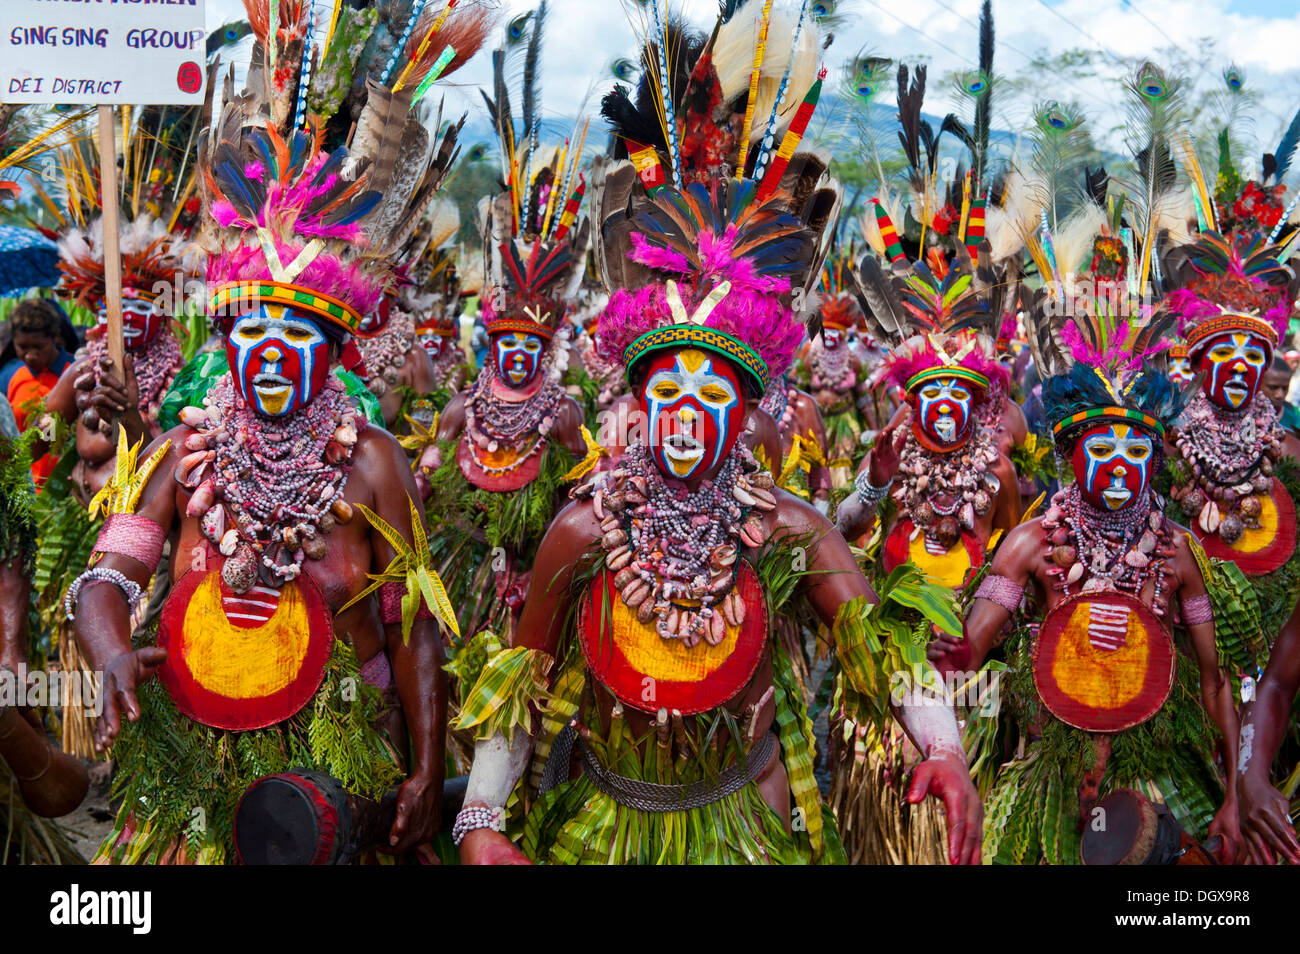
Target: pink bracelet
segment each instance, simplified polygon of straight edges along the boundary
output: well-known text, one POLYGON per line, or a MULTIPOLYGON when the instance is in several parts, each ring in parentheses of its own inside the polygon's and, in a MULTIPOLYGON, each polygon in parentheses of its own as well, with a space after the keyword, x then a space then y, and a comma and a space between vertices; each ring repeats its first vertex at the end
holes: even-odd
POLYGON ((1183 623, 1189 626, 1213 622, 1214 614, 1210 598, 1207 593, 1189 598, 1181 603, 1183 623))
POLYGON ((1004 576, 990 573, 983 581, 976 593, 976 598, 986 599, 1004 608, 1011 613, 1019 611, 1026 587, 1004 576))
POLYGON ((135 514, 110 514, 98 536, 93 553, 106 553, 126 556, 138 561, 151 571, 158 567, 167 533, 160 524, 148 517, 135 514))
MULTIPOLYGON (((386 624, 400 623, 402 619, 402 600, 406 593, 406 585, 395 582, 384 583, 379 589, 381 621, 386 624)), ((416 621, 435 618, 422 597, 415 617, 416 621)))

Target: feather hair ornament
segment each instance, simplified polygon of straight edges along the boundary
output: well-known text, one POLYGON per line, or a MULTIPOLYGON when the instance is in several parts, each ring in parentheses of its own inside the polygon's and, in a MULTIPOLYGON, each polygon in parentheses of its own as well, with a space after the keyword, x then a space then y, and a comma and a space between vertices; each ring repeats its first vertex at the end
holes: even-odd
POLYGON ((1179 178, 1171 149, 1184 121, 1182 80, 1168 75, 1153 63, 1145 62, 1126 83, 1129 98, 1127 109, 1128 140, 1134 156, 1136 179, 1128 190, 1128 203, 1136 219, 1140 259, 1137 266, 1138 294, 1143 296, 1152 277, 1153 263, 1158 262, 1157 253, 1160 225, 1179 178))

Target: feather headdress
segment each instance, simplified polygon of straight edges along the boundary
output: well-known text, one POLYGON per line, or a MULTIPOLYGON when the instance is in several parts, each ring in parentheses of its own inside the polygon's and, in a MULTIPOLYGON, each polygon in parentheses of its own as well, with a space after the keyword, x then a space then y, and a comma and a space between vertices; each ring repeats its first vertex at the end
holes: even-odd
POLYGON ((486 31, 488 15, 479 3, 445 4, 440 12, 424 11, 422 2, 409 3, 403 27, 380 69, 378 3, 340 10, 323 55, 315 48, 310 5, 302 0, 244 0, 255 42, 244 91, 236 96, 231 75, 225 81, 222 107, 199 157, 208 225, 203 234, 212 314, 228 318, 259 302, 280 303, 309 312, 344 333, 356 333, 393 279, 391 260, 417 227, 455 157, 459 124, 451 124, 436 142, 412 111, 432 78, 438 78, 473 54, 486 31), (353 76, 364 77, 366 97, 355 118, 355 131, 349 143, 336 141, 336 118, 355 87, 353 76))
POLYGON ((1267 342, 1270 352, 1275 349, 1288 327, 1293 310, 1295 276, 1291 269, 1278 261, 1279 248, 1269 244, 1261 233, 1246 232, 1233 237, 1206 230, 1192 243, 1177 247, 1170 257, 1171 271, 1169 282, 1176 287, 1167 295, 1163 307, 1178 319, 1178 330, 1193 361, 1210 339, 1219 334, 1236 331, 1254 334, 1267 342))
POLYGON ((489 288, 483 296, 482 315, 488 334, 519 332, 535 334, 549 341, 557 331, 581 282, 590 238, 590 223, 580 212, 587 189, 587 179, 580 170, 589 124, 581 120, 560 147, 541 147, 540 59, 548 5, 544 0, 537 9, 507 23, 503 44, 493 54, 493 95, 483 94, 499 140, 503 192, 480 200, 476 221, 483 240, 483 270, 489 288), (511 110, 510 71, 519 66, 523 128, 516 134, 511 110))
POLYGON ((684 34, 672 49, 659 0, 651 0, 655 28, 643 45, 641 90, 636 105, 619 89, 606 98, 602 111, 612 125, 616 157, 627 154, 629 160, 600 164, 592 173, 598 186, 596 266, 611 295, 600 321, 600 349, 606 360, 623 362, 630 373, 646 356, 659 350, 691 346, 713 351, 736 363, 760 394, 787 368, 806 331, 792 304, 811 301, 831 241, 841 199, 839 185, 826 175, 827 161, 798 147, 816 106, 822 80, 816 69, 817 22, 804 4, 796 21, 781 27, 768 1, 724 10, 707 41, 684 34), (638 129, 653 131, 656 124, 664 135, 637 139, 638 129), (657 51, 668 49, 675 55, 662 59, 657 51))

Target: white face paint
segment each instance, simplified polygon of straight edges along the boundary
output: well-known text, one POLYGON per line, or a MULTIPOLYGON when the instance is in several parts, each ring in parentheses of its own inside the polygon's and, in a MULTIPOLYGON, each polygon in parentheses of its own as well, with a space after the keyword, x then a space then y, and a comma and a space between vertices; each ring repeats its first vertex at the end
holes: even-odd
POLYGON ((544 344, 541 336, 519 332, 508 332, 497 336, 495 351, 499 370, 510 384, 517 388, 527 385, 533 378, 540 367, 544 344))
POLYGON ((1152 456, 1153 444, 1152 439, 1124 425, 1117 425, 1087 437, 1082 444, 1088 465, 1084 485, 1086 491, 1099 497, 1108 509, 1119 510, 1134 496, 1135 488, 1140 491, 1146 485, 1147 473, 1152 456))
POLYGON ((262 306, 259 310, 238 317, 231 329, 227 347, 233 376, 245 398, 267 416, 278 416, 305 405, 323 385, 329 362, 327 338, 313 322, 291 316, 289 311, 278 306, 262 306))
POLYGON ((1212 374, 1206 384, 1212 399, 1221 395, 1220 402, 1234 409, 1239 408, 1253 398, 1262 379, 1268 358, 1267 352, 1260 339, 1253 335, 1242 333, 1234 333, 1211 345, 1205 357, 1212 374))
POLYGON ((929 431, 943 444, 953 443, 964 430, 969 419, 972 397, 970 389, 957 378, 941 378, 924 385, 919 392, 918 413, 922 428, 929 431))

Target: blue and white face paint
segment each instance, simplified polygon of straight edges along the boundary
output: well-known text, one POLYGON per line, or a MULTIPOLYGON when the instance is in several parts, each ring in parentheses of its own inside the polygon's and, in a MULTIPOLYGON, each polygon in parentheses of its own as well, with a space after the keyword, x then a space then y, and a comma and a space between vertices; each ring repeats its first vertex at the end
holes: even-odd
POLYGON ((1258 391, 1270 357, 1266 343, 1258 336, 1243 332, 1234 332, 1213 337, 1200 359, 1199 368, 1208 374, 1202 386, 1210 400, 1226 408, 1238 409, 1250 403, 1258 391))
POLYGON ((1153 440, 1148 436, 1127 424, 1105 424, 1087 430, 1077 443, 1073 462, 1081 493, 1085 500, 1099 509, 1118 510, 1138 499, 1148 486, 1150 465, 1154 454, 1153 440))
POLYGON ((238 317, 231 328, 227 341, 227 354, 235 387, 247 403, 259 413, 269 417, 283 416, 305 406, 323 389, 329 370, 329 340, 315 321, 286 306, 274 304, 261 304, 257 310, 238 317))
POLYGON ((649 419, 649 448, 663 474, 678 479, 686 479, 714 468, 730 450, 743 429, 745 405, 738 373, 728 362, 697 349, 687 349, 659 354, 650 359, 648 375, 641 397, 642 410, 649 419))
POLYGON ((525 388, 535 377, 540 367, 545 345, 541 336, 516 331, 502 333, 494 338, 494 352, 498 370, 505 381, 515 388, 525 388))

